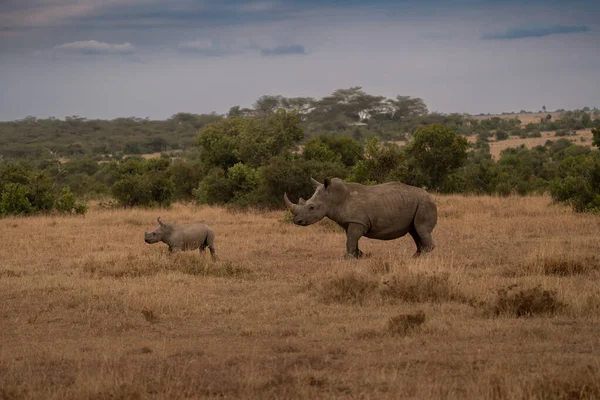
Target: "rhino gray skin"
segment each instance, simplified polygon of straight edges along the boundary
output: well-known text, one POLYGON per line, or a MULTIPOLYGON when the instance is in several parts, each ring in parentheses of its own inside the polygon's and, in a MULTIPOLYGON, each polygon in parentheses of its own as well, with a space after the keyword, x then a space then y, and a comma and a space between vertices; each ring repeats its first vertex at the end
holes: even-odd
POLYGON ((437 222, 437 209, 431 195, 423 189, 397 182, 393 182, 369 186, 356 183, 345 183, 339 178, 326 179, 323 184, 311 178, 316 189, 312 197, 305 202, 301 197, 298 204, 293 204, 284 193, 284 202, 293 215, 293 223, 304 226, 316 223, 326 216, 346 230, 347 237, 345 258, 358 258, 363 254, 358 247, 358 241, 363 236, 374 239, 390 240, 402 237, 408 233, 412 236, 417 248, 415 256, 432 251, 435 246, 431 234, 437 222))
POLYGON ((169 251, 174 252, 198 249, 202 252, 208 247, 213 260, 216 260, 214 245, 214 241, 215 235, 211 228, 205 224, 201 223, 193 223, 181 225, 176 225, 165 223, 164 224, 158 216, 157 220, 159 224, 158 228, 151 232, 145 232, 144 237, 145 242, 151 244, 163 241, 168 245, 169 251))

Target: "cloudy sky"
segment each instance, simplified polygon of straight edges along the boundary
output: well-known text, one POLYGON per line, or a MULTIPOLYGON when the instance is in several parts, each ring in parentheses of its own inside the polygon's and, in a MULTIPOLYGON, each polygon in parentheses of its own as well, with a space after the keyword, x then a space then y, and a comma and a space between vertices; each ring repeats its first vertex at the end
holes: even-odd
POLYGON ((368 93, 393 97, 399 94, 423 98, 432 111, 478 113, 530 110, 600 106, 600 0, 543 1, 489 0, 238 0, 0 0, 0 121, 33 116, 40 117, 77 115, 92 118, 141 117, 166 118, 178 112, 225 112, 233 105, 250 106, 261 94, 322 97, 341 87, 362 86, 368 93))

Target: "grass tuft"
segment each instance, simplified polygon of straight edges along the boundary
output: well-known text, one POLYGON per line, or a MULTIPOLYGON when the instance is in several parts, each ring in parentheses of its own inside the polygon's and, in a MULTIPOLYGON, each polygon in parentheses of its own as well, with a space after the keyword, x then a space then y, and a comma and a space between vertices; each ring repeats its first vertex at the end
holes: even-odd
POLYGON ((412 332, 421 326, 425 321, 426 317, 424 311, 419 311, 413 314, 401 314, 391 318, 388 322, 387 329, 389 333, 393 336, 405 336, 412 332))
POLYGON ((230 262, 225 262, 216 264, 208 263, 188 263, 182 266, 181 271, 188 274, 192 275, 211 276, 223 278, 237 278, 248 277, 252 275, 252 271, 247 268, 238 266, 230 262))
POLYGON ((238 266, 230 262, 213 263, 202 258, 196 255, 192 257, 185 255, 176 254, 161 258, 141 257, 133 255, 129 255, 124 257, 106 260, 100 260, 93 258, 89 258, 83 263, 82 268, 83 272, 97 278, 136 278, 148 276, 154 276, 161 272, 178 272, 191 275, 210 276, 225 278, 238 278, 249 277, 252 275, 252 271, 246 268, 238 266))
POLYGON ((398 300, 402 301, 419 303, 424 302, 432 302, 455 301, 466 302, 467 300, 461 292, 449 282, 449 277, 448 273, 436 274, 407 273, 401 276, 394 276, 382 283, 382 287, 380 291, 381 296, 384 301, 393 302, 398 300))
POLYGON ((148 322, 153 324, 158 322, 159 320, 158 316, 155 314, 153 310, 145 309, 144 308, 141 312, 144 317, 148 322))
POLYGON ((358 304, 362 305, 370 295, 374 293, 378 286, 377 281, 367 276, 354 273, 350 273, 345 275, 331 279, 323 284, 321 291, 321 300, 326 303, 358 304))
POLYGON ((387 261, 379 259, 376 260, 370 264, 370 269, 372 273, 377 274, 387 274, 391 272, 392 270, 392 263, 388 261, 387 261))
POLYGON ((600 398, 600 381, 598 378, 598 373, 597 368, 590 366, 587 368, 581 368, 561 374, 546 375, 533 382, 524 391, 531 396, 527 398, 546 399, 569 400, 591 400, 600 398))
POLYGON ((587 274, 596 271, 600 271, 600 259, 595 256, 587 257, 580 259, 576 259, 558 255, 559 256, 538 258, 531 262, 516 265, 509 267, 503 275, 512 277, 536 275, 541 275, 558 276, 562 277, 587 274))
POLYGON ((498 316, 528 317, 538 315, 552 315, 565 306, 557 299, 554 291, 544 290, 539 286, 527 289, 519 289, 515 284, 498 290, 496 299, 492 309, 494 314, 498 316))
POLYGON ((353 338, 360 340, 366 340, 377 339, 382 337, 386 334, 385 333, 379 330, 373 329, 361 329, 357 331, 353 334, 353 338))

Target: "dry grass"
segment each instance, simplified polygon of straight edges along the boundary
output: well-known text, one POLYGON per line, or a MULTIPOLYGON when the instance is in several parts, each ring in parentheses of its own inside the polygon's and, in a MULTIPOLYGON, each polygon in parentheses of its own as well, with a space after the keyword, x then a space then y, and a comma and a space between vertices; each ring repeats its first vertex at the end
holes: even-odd
POLYGON ((539 286, 526 289, 521 289, 516 285, 512 285, 505 288, 499 289, 497 297, 493 306, 494 313, 498 316, 528 317, 540 315, 552 315, 566 306, 558 300, 554 291, 544 290, 539 286))
MULTIPOLYGON (((553 130, 548 132, 541 132, 541 137, 537 138, 527 138, 523 139, 518 137, 511 137, 507 140, 497 141, 493 138, 489 139, 490 153, 495 160, 499 159, 501 151, 508 148, 512 148, 524 145, 528 148, 532 148, 539 145, 544 145, 548 140, 553 141, 561 139, 561 137, 556 137, 553 130)), ((481 116, 471 116, 469 117, 477 120, 490 119, 494 117, 498 117, 502 119, 507 119, 520 118, 522 127, 532 122, 538 124, 541 118, 545 118, 548 114, 552 115, 553 120, 561 118, 562 112, 551 112, 549 113, 513 114, 481 116)), ((583 130, 578 130, 574 136, 562 137, 571 141, 575 144, 592 148, 592 136, 591 129, 585 129, 583 130)), ((476 136, 472 136, 467 139, 473 143, 477 140, 476 136)))
MULTIPOLYGON (((513 136, 505 140, 497 141, 493 138, 489 138, 490 153, 495 160, 499 159, 501 151, 510 148, 518 147, 523 145, 527 148, 532 148, 539 145, 543 145, 548 141, 556 141, 560 139, 567 139, 577 145, 584 146, 592 148, 592 134, 590 129, 578 130, 574 136, 559 137, 555 136, 555 131, 541 133, 541 137, 537 138, 521 138, 513 136)), ((467 139, 473 143, 477 140, 477 136, 471 136, 467 139)))
POLYGON ((485 115, 470 116, 469 118, 478 120, 489 119, 496 117, 503 119, 511 119, 516 118, 520 119, 522 127, 530 123, 539 123, 540 119, 546 117, 549 113, 554 121, 562 117, 562 112, 541 112, 539 113, 523 113, 507 114, 485 115))
POLYGON ((411 258, 415 246, 409 237, 389 242, 361 239, 361 249, 371 256, 357 261, 343 261, 345 234, 329 222, 302 228, 285 222, 284 212, 250 213, 178 205, 160 214, 167 220, 181 222, 203 220, 215 229, 218 260, 214 265, 207 256, 194 251, 170 255, 163 244, 145 245, 142 232, 155 228, 155 210, 102 210, 94 205, 86 217, 38 217, 0 220, 0 398, 78 399, 83 398, 236 398, 489 399, 591 399, 600 397, 600 295, 598 250, 600 217, 574 214, 567 208, 553 205, 548 197, 509 198, 441 196, 437 198, 441 218, 434 233, 437 249, 419 260, 411 258))
POLYGON ((388 331, 394 336, 398 335, 401 336, 405 336, 410 333, 414 331, 419 327, 425 322, 425 314, 423 311, 419 311, 413 314, 401 314, 391 318, 388 322, 388 331))

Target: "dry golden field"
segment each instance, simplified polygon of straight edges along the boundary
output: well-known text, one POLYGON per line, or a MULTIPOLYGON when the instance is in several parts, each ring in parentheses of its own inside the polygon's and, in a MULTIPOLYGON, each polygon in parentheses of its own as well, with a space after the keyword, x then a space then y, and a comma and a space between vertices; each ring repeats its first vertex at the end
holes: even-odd
MULTIPOLYGON (((592 148, 592 139, 593 135, 590 128, 583 130, 578 130, 574 136, 559 137, 555 136, 555 131, 547 132, 541 132, 541 137, 537 138, 521 138, 513 136, 505 140, 497 141, 491 137, 488 143, 490 147, 490 153, 494 159, 499 160, 501 151, 510 148, 518 147, 522 145, 530 149, 541 144, 543 146, 548 140, 552 141, 556 141, 560 139, 568 139, 574 144, 587 147, 592 148)), ((477 136, 471 136, 466 139, 471 142, 477 142, 477 136)))
POLYGON ((361 239, 361 248, 369 256, 357 261, 343 261, 345 234, 328 221, 304 228, 288 224, 282 212, 233 213, 221 208, 176 205, 170 210, 101 210, 93 206, 86 217, 38 217, 0 220, 0 398, 73 399, 283 398, 424 399, 600 399, 600 217, 573 214, 568 208, 553 205, 548 197, 511 198, 438 196, 439 222, 433 234, 438 247, 426 257, 411 259, 415 247, 409 237, 389 242, 361 239), (164 244, 146 245, 142 233, 155 228, 158 213, 166 220, 181 222, 203 220, 215 229, 218 262, 212 265, 208 256, 192 252, 168 255, 164 244))
POLYGON ((537 113, 524 113, 506 114, 484 115, 480 115, 472 116, 468 117, 476 120, 489 119, 496 117, 504 119, 510 119, 517 118, 521 120, 521 125, 524 126, 530 123, 539 123, 540 119, 545 118, 549 113, 554 120, 561 118, 563 112, 539 112, 537 113))

